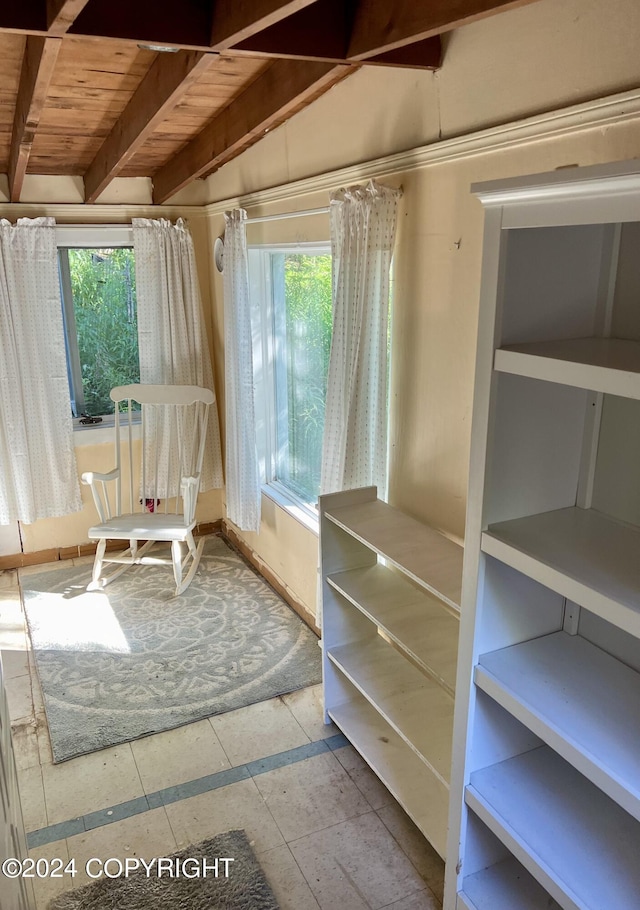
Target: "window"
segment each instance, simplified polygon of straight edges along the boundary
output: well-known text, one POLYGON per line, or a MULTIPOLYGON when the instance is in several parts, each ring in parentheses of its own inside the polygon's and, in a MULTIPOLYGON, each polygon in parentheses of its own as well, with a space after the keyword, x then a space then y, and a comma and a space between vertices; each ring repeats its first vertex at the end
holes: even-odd
POLYGON ((254 333, 253 343, 258 443, 264 482, 282 488, 290 496, 308 506, 315 506, 319 492, 327 376, 331 341, 332 321, 331 258, 329 245, 296 247, 253 248, 249 250, 249 262, 254 333))
POLYGON ((139 368, 134 254, 129 233, 121 229, 111 236, 107 229, 87 231, 87 237, 66 235, 59 228, 58 258, 66 344, 67 362, 73 417, 113 414, 114 407, 108 393, 114 386, 139 382, 139 368), (127 235, 128 245, 122 243, 122 234, 127 235), (95 244, 102 239, 104 244, 95 244))

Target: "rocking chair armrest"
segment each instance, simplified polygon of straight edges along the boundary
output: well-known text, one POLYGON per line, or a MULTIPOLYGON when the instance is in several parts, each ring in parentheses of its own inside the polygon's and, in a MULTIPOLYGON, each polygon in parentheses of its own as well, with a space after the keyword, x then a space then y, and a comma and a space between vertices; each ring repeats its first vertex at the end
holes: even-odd
POLYGON ((107 482, 115 479, 119 476, 120 470, 116 468, 106 474, 95 472, 85 472, 81 475, 81 479, 84 484, 93 485, 94 482, 98 481, 107 482))
MULTIPOLYGON (((104 523, 111 518, 111 507, 105 483, 119 478, 120 474, 120 469, 116 468, 107 473, 86 472, 81 475, 81 479, 83 483, 89 485, 97 512, 101 523, 104 523), (102 482, 102 486, 97 485, 102 482)), ((117 500, 117 509, 120 510, 119 493, 117 500)))

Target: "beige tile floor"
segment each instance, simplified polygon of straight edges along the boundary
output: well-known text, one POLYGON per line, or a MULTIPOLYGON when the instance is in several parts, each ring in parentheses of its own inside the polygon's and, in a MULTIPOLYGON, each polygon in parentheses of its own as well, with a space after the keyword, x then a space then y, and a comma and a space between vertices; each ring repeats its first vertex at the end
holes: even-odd
MULTIPOLYGON (((43 910, 51 896, 89 881, 82 868, 89 857, 161 857, 231 828, 244 828, 283 910, 435 910, 441 908, 444 868, 441 860, 354 749, 347 745, 297 761, 79 833, 31 850, 33 858, 75 858, 79 873, 72 881, 48 878, 36 882, 36 910, 43 910)), ((34 831, 178 785, 239 766, 334 736, 338 729, 323 723, 320 686, 315 687, 55 765, 52 760, 42 695, 28 645, 17 572, 0 572, 0 639, 26 830, 34 831)))

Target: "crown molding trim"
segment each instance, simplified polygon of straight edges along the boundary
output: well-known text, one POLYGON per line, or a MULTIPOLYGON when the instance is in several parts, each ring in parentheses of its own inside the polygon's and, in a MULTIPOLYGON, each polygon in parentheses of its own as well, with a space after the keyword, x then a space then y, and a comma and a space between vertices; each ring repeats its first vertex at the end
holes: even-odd
POLYGON ((310 177, 239 196, 211 202, 204 206, 207 216, 216 216, 231 208, 239 207, 248 208, 286 201, 297 197, 325 191, 329 192, 340 186, 373 178, 385 178, 419 169, 429 165, 444 163, 476 155, 513 148, 534 141, 581 133, 596 128, 604 129, 640 119, 640 88, 479 131, 435 142, 409 150, 326 172, 310 177))
POLYGON ((531 142, 576 134, 595 129, 604 129, 640 120, 640 88, 639 88, 456 137, 441 140, 405 151, 332 170, 288 183, 204 204, 168 204, 157 206, 150 203, 120 203, 89 205, 82 203, 34 202, 16 203, 0 201, 0 218, 33 217, 48 215, 64 221, 86 224, 111 222, 116 223, 135 217, 199 218, 217 216, 234 207, 250 208, 281 202, 316 193, 330 192, 338 187, 373 178, 387 178, 433 165, 517 147, 531 142))

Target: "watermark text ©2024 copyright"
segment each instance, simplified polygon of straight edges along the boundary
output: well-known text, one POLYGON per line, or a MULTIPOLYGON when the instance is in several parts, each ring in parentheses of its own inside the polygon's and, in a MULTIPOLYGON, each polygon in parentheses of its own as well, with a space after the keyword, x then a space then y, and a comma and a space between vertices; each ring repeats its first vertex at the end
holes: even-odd
MULTIPOLYGON (((127 857, 123 859, 112 857, 105 860, 95 857, 86 861, 81 868, 90 879, 129 877, 133 873, 140 872, 148 878, 154 877, 161 878, 229 878, 233 858, 179 857, 158 857, 147 861, 140 857, 127 857)), ((9 858, 3 861, 0 867, 0 874, 7 878, 56 878, 75 877, 80 871, 75 859, 64 860, 59 858, 50 859, 40 858, 36 860, 30 857, 23 860, 9 858)))

